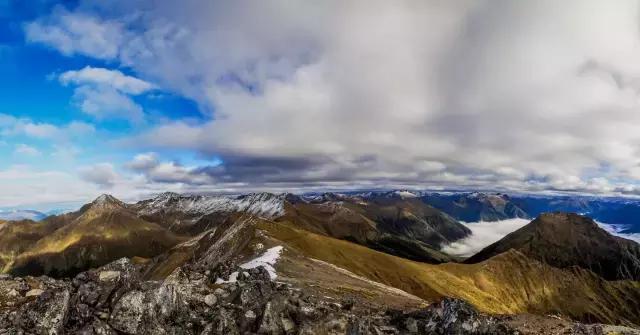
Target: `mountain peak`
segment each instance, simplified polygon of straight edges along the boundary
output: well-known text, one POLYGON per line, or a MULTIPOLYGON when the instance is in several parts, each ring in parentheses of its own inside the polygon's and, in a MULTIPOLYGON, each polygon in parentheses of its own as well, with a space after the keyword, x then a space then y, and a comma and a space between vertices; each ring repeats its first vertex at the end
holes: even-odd
POLYGON ((97 203, 116 202, 120 202, 118 199, 109 194, 102 194, 93 201, 93 203, 97 203))
POLYGON ((116 198, 111 195, 107 194, 103 194, 98 197, 90 204, 92 209, 93 208, 109 209, 114 208, 121 208, 126 206, 125 203, 116 198))
POLYGON ((162 199, 168 199, 177 198, 181 196, 181 194, 174 192, 164 192, 159 194, 154 198, 159 200, 162 199))
POLYGON ((640 245, 633 241, 613 236, 600 227, 594 220, 588 217, 574 213, 553 212, 542 214, 532 222, 506 236, 465 261, 467 263, 475 263, 483 261, 512 249, 519 251, 529 257, 546 263, 552 266, 562 268, 577 266, 590 270, 608 280, 640 280, 640 245))

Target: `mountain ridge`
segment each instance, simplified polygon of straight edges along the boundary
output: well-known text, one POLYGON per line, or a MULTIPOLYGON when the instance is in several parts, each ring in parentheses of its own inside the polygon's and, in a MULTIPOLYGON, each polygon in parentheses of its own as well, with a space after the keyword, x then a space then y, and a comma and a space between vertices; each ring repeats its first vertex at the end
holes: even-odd
MULTIPOLYGON (((5 271, 17 276, 45 274, 60 278, 62 282, 85 280, 82 274, 126 256, 138 267, 140 278, 147 285, 177 278, 187 273, 210 279, 199 281, 200 289, 242 283, 246 264, 254 264, 266 250, 281 250, 268 264, 268 276, 277 276, 277 281, 318 296, 327 296, 333 299, 352 299, 366 306, 384 306, 387 302, 405 310, 451 297, 464 300, 483 313, 521 316, 530 313, 540 315, 559 314, 580 322, 600 322, 632 326, 640 326, 640 282, 627 271, 585 265, 576 261, 577 255, 585 255, 591 244, 567 242, 563 237, 606 236, 605 242, 618 240, 598 227, 596 223, 574 214, 555 214, 569 219, 544 223, 558 229, 539 231, 539 245, 563 254, 563 247, 579 249, 568 264, 555 264, 554 260, 512 248, 501 249, 476 262, 461 263, 438 250, 438 244, 466 236, 466 228, 449 215, 427 204, 414 192, 400 191, 383 194, 347 195, 327 193, 311 197, 282 194, 259 193, 240 196, 198 196, 167 193, 129 205, 107 195, 100 196, 77 211, 47 218, 40 222, 0 222, 0 261, 6 262, 5 271), (572 220, 582 222, 581 236, 563 224, 575 224, 572 220), (610 271, 624 275, 619 278, 607 278, 610 271)), ((2 302, 2 277, 0 277, 0 306, 2 302)), ((526 226, 535 228, 538 224, 534 221, 526 226)), ((106 273, 101 277, 108 278, 116 274, 106 273)))

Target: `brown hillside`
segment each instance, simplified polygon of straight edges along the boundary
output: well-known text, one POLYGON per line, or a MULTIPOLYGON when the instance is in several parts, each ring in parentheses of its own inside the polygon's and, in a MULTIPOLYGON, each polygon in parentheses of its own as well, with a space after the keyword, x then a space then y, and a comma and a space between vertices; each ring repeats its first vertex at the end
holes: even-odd
POLYGON ((10 266, 9 272, 18 275, 33 275, 46 274, 54 276, 63 276, 72 275, 86 269, 100 266, 122 257, 153 257, 167 250, 183 240, 160 226, 140 219, 118 203, 107 199, 110 203, 94 202, 92 206, 83 208, 77 218, 54 231, 39 239, 20 254, 10 266))
POLYGON ((601 228, 590 218, 576 214, 558 213, 548 213, 540 216, 529 224, 516 231, 509 234, 499 241, 489 246, 464 262, 469 263, 475 263, 483 261, 512 249, 517 250, 531 258, 544 262, 553 266, 562 268, 577 266, 590 270, 609 280, 627 279, 640 280, 640 244, 633 241, 613 236, 601 228))
POLYGON ((312 233, 283 224, 263 223, 259 226, 285 245, 309 257, 330 263, 375 281, 404 290, 428 301, 434 301, 445 296, 461 298, 468 301, 484 312, 505 314, 524 313, 538 313, 545 314, 560 313, 582 321, 630 324, 640 325, 640 283, 628 281, 607 282, 590 271, 577 268, 569 269, 559 269, 531 259, 518 252, 509 252, 478 264, 450 264, 432 265, 411 261, 376 251, 351 243, 312 233))

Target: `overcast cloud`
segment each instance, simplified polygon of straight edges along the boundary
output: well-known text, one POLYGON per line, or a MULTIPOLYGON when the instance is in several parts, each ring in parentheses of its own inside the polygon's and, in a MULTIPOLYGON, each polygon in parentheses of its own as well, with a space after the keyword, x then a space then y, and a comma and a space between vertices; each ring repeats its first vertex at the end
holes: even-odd
POLYGON ((215 164, 188 167, 156 157, 155 165, 131 170, 153 183, 248 189, 294 187, 438 187, 530 191, 558 190, 597 193, 636 193, 640 170, 640 117, 639 108, 640 76, 639 9, 637 1, 381 1, 193 1, 143 1, 82 2, 75 9, 59 6, 48 15, 24 25, 27 41, 52 47, 67 55, 82 55, 107 61, 133 71, 138 78, 126 76, 120 72, 88 68, 62 74, 60 81, 79 85, 75 98, 83 111, 98 118, 143 119, 144 111, 129 97, 156 87, 196 100, 204 117, 202 122, 171 120, 118 140, 118 145, 146 152, 180 150, 217 160, 215 164))

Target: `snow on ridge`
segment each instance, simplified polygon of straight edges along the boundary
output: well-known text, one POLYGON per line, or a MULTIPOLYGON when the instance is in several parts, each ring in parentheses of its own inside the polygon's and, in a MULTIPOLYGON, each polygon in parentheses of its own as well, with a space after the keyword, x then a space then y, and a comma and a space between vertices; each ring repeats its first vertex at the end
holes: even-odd
POLYGON ((235 199, 237 210, 244 211, 257 215, 269 218, 273 218, 284 215, 284 195, 276 195, 265 193, 255 193, 257 194, 252 194, 235 199))
POLYGON ((229 196, 180 195, 176 193, 163 193, 146 204, 143 210, 144 214, 151 214, 163 211, 178 211, 196 216, 219 212, 245 211, 252 214, 267 218, 274 218, 284 214, 284 195, 276 195, 268 193, 255 193, 237 197, 229 196))
MULTIPOLYGON (((271 280, 275 280, 277 276, 274 266, 277 262, 284 248, 281 246, 277 246, 268 249, 265 253, 258 257, 240 265, 240 268, 247 270, 257 268, 262 266, 266 269, 269 274, 271 280)), ((230 274, 228 281, 221 278, 216 279, 216 284, 231 283, 236 282, 240 272, 236 271, 230 274)))
POLYGON ((411 192, 405 190, 403 191, 395 191, 394 193, 403 199, 408 198, 414 198, 418 197, 417 195, 411 192))

